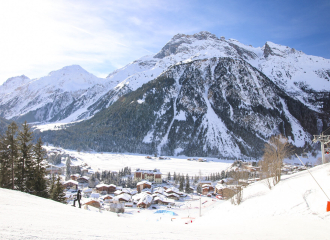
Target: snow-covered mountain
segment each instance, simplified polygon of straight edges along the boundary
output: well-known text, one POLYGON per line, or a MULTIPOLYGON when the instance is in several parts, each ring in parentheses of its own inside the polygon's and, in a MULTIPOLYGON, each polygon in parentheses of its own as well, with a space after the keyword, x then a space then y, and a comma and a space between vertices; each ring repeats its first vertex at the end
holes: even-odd
POLYGON ((90 117, 86 113, 89 106, 93 104, 109 89, 116 85, 112 84, 89 73, 77 65, 72 65, 52 72, 47 76, 37 79, 30 79, 25 76, 16 77, 8 79, 0 88, 0 111, 2 116, 8 119, 13 119, 31 122, 53 122, 63 120, 67 122, 90 117))
MULTIPOLYGON (((217 155, 231 157, 259 155, 262 144, 272 134, 281 132, 290 138, 292 143, 299 147, 308 146, 312 134, 317 134, 330 123, 325 114, 329 109, 330 73, 330 61, 320 57, 310 56, 291 48, 268 42, 262 47, 247 46, 233 39, 219 38, 208 32, 201 32, 193 35, 176 34, 155 56, 145 56, 111 73, 106 79, 99 79, 78 66, 70 66, 54 72, 43 78, 31 80, 24 76, 9 79, 0 88, 0 116, 30 122, 68 122, 90 119, 87 123, 80 123, 75 130, 84 127, 84 132, 80 138, 65 146, 75 148, 79 147, 105 151, 126 151, 146 153, 199 155, 217 155), (89 136, 99 132, 94 141, 87 140, 87 133, 93 129, 89 136), (100 132, 100 126, 108 127, 100 132), (116 130, 120 124, 123 127, 116 130)), ((48 136, 47 141, 53 141, 48 136)))
POLYGON ((330 91, 330 60, 319 57, 310 56, 291 48, 268 42, 262 47, 254 47, 245 45, 233 39, 218 38, 209 32, 201 32, 193 35, 176 34, 155 56, 145 56, 112 73, 105 79, 98 78, 78 66, 69 66, 53 72, 42 78, 31 80, 24 76, 9 78, 0 88, 0 116, 9 119, 27 120, 29 122, 70 122, 89 118, 97 112, 109 106, 124 94, 133 91, 157 77, 171 66, 181 62, 218 57, 240 58, 248 62, 262 72, 282 89, 315 110, 319 110, 320 104, 312 104, 314 95, 305 90, 330 91))
POLYGON ((57 131, 52 134, 45 133, 44 140, 66 148, 75 149, 93 149, 99 151, 126 152, 136 152, 150 154, 200 156, 216 156, 233 158, 250 156, 257 157, 262 154, 263 144, 273 134, 282 133, 289 137, 290 141, 297 147, 306 147, 311 141, 311 135, 318 131, 317 127, 318 119, 322 119, 322 115, 310 109, 303 104, 288 95, 261 72, 242 59, 217 57, 213 58, 179 63, 171 67, 154 80, 125 95, 108 108, 100 112, 90 119, 67 128, 63 131, 57 131))

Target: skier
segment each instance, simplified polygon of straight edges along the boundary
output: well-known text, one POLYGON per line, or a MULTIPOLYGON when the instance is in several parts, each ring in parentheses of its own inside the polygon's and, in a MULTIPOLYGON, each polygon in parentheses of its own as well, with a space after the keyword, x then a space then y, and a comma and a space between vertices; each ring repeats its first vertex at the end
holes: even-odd
POLYGON ((81 196, 81 190, 78 190, 77 197, 74 201, 72 206, 76 207, 75 206, 76 201, 78 201, 79 207, 80 209, 81 207, 81 202, 80 204, 81 196))

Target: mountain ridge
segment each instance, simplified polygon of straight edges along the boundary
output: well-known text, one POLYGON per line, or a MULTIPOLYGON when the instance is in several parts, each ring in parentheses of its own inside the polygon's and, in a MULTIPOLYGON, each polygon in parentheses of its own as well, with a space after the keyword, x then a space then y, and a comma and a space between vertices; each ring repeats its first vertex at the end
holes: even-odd
MULTIPOLYGON (((260 156, 262 145, 271 134, 282 133, 286 135, 295 146, 301 148, 311 146, 311 137, 329 125, 329 120, 326 115, 330 99, 330 61, 319 57, 310 56, 291 48, 267 41, 263 47, 254 47, 245 45, 234 39, 226 39, 204 31, 193 35, 177 34, 155 55, 142 57, 111 73, 104 79, 98 78, 76 65, 67 67, 51 72, 48 76, 30 81, 22 76, 15 81, 23 83, 12 92, 6 92, 4 87, 0 85, 0 91, 7 93, 0 97, 0 116, 15 120, 42 123, 70 123, 80 120, 86 120, 75 125, 87 130, 97 144, 108 138, 108 143, 103 143, 99 146, 90 143, 85 134, 75 129, 82 137, 85 142, 75 139, 72 146, 67 142, 60 142, 58 135, 70 139, 74 136, 65 136, 64 132, 50 133, 42 133, 45 140, 70 147, 103 151, 126 151, 174 155, 178 154, 208 156, 237 157, 260 156), (137 99, 133 98, 142 92, 147 87, 153 84, 165 87, 164 91, 158 88, 159 96, 150 91, 137 99), (102 122, 95 121, 104 113, 111 114, 102 122), (85 125, 95 120, 94 129, 85 125), (111 141, 104 133, 114 136, 111 141), (135 122, 138 118, 148 123, 135 122), (99 132, 102 137, 94 136, 95 132, 99 132), (131 103, 125 103, 126 99, 132 99, 131 103), (148 98, 148 108, 141 107, 146 104, 148 98), (148 117, 141 117, 145 111, 148 117), (130 139, 128 144, 122 139, 130 139), (45 135, 53 136, 55 141, 45 135), (114 129, 121 125, 121 129, 114 129), (267 83, 267 88, 262 84, 267 83)), ((72 126, 63 131, 70 132, 72 126)))

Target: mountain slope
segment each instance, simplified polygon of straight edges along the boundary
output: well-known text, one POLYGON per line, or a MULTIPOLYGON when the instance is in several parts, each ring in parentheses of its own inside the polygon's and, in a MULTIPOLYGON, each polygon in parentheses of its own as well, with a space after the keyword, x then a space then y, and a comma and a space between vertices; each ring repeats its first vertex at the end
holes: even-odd
MULTIPOLYGON (((219 201, 210 207, 202 208, 202 217, 187 209, 175 207, 172 210, 179 214, 174 221, 163 215, 155 217, 154 210, 143 210, 138 213, 136 209, 126 209, 126 213, 119 215, 105 211, 97 212, 80 209, 17 191, 9 190, 0 188, 0 201, 2 205, 0 209, 0 238, 5 239, 120 239, 217 239, 245 239, 249 240, 276 239, 328 239, 328 228, 330 220, 330 213, 325 211, 327 199, 306 171, 304 171, 284 178, 273 190, 269 190, 263 182, 257 182, 244 189, 244 196, 241 205, 231 205, 229 201, 219 201), (189 216, 196 219, 190 224, 185 224, 180 218, 189 216)), ((329 195, 330 189, 325 183, 329 182, 329 164, 313 168, 312 172, 325 191, 329 195)))
POLYGON ((213 156, 234 158, 241 157, 259 157, 262 153, 263 144, 272 135, 280 132, 286 135, 295 146, 302 147, 311 142, 311 135, 317 131, 317 122, 322 116, 289 96, 262 73, 242 59, 222 58, 211 58, 174 65, 156 79, 145 84, 140 88, 123 96, 106 110, 100 112, 90 119, 76 124, 63 130, 42 133, 45 141, 67 148, 75 149, 79 148, 99 151, 126 152, 173 155, 181 154, 189 156, 213 156))

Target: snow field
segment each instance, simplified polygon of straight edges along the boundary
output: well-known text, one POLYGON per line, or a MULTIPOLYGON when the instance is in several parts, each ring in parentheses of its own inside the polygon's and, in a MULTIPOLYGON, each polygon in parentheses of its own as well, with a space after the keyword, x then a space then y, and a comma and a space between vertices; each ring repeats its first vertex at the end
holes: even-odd
MULTIPOLYGON (((167 175, 170 171, 172 176, 174 172, 178 173, 189 174, 190 178, 192 176, 199 175, 200 170, 203 176, 222 171, 227 169, 233 162, 232 160, 221 160, 214 158, 206 158, 209 162, 188 161, 186 156, 171 157, 165 160, 160 160, 154 157, 151 159, 144 158, 148 155, 131 154, 127 153, 123 154, 110 153, 80 152, 62 149, 60 150, 75 157, 79 160, 72 160, 72 164, 78 165, 86 163, 95 171, 109 170, 118 171, 125 167, 130 167, 133 172, 137 168, 151 170, 159 168, 163 175, 167 175)), ((47 150, 54 149, 53 147, 45 146, 43 147, 47 150)))
MULTIPOLYGON (((0 188, 0 239, 232 239, 259 240, 270 239, 330 239, 328 228, 330 221, 330 212, 325 212, 327 200, 306 170, 292 175, 283 177, 282 181, 271 190, 267 188, 264 182, 257 182, 244 189, 242 205, 231 205, 229 201, 212 201, 212 199, 203 197, 202 202, 208 201, 202 211, 202 217, 198 216, 198 207, 199 201, 185 201, 181 206, 170 209, 179 215, 173 218, 164 214, 153 214, 157 210, 145 209, 141 210, 126 208, 126 213, 117 215, 117 214, 105 211, 99 212, 90 207, 90 211, 73 207, 24 193, 0 188), (185 217, 195 217, 192 223, 186 224, 190 219, 185 217)), ((310 169, 312 173, 329 196, 330 188, 328 184, 330 178, 330 163, 310 169)))

